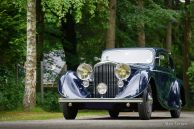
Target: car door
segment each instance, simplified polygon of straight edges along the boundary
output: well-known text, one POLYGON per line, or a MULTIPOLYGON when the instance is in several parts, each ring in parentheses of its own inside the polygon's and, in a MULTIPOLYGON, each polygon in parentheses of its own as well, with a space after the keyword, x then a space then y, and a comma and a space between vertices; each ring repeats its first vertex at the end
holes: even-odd
POLYGON ((158 88, 158 96, 160 100, 163 104, 164 105, 168 107, 169 103, 168 105, 169 94, 171 87, 173 84, 175 80, 174 67, 172 60, 169 54, 165 52, 161 52, 157 54, 156 65, 155 69, 156 81, 158 88))

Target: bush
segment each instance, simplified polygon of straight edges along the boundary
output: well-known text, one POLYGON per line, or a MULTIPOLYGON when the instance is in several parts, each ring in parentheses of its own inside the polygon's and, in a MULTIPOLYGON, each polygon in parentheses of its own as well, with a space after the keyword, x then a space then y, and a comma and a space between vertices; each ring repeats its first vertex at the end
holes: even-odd
MULTIPOLYGON (((192 93, 194 94, 194 62, 192 62, 191 65, 188 70, 189 79, 189 83, 191 88, 192 93)), ((194 95, 192 97, 194 100, 194 95)))
POLYGON ((13 73, 0 67, 0 76, 1 74, 0 79, 0 111, 4 110, 8 110, 15 109, 22 104, 24 89, 24 84, 23 86, 22 81, 18 81, 18 84, 17 84, 15 79, 13 75, 14 75, 13 73))
POLYGON ((46 91, 44 94, 44 100, 45 101, 41 102, 41 95, 39 92, 37 95, 37 105, 41 107, 46 111, 60 111, 60 109, 58 101, 59 96, 57 91, 46 91))

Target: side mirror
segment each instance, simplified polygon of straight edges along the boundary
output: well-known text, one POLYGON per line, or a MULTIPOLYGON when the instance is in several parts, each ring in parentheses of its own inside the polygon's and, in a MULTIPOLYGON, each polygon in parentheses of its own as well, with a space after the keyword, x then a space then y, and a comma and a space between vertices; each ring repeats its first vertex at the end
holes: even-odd
POLYGON ((162 55, 157 56, 159 57, 155 57, 155 58, 160 60, 164 60, 166 58, 162 55))
POLYGON ((94 57, 94 61, 100 61, 101 59, 102 58, 96 57, 94 57))
POLYGON ((164 55, 159 55, 159 59, 162 60, 164 60, 165 59, 164 55))

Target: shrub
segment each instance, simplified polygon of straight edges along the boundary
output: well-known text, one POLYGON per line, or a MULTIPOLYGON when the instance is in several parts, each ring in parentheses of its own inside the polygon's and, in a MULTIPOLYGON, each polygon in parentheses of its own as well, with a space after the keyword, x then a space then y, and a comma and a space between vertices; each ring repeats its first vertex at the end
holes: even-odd
MULTIPOLYGON (((194 62, 192 62, 191 65, 188 70, 189 79, 189 83, 191 88, 192 93, 194 94, 194 62)), ((194 100, 194 95, 192 97, 194 100)))
POLYGON ((60 111, 58 100, 58 96, 59 96, 57 91, 49 91, 51 90, 47 91, 44 93, 44 100, 45 101, 41 102, 41 95, 39 92, 37 95, 37 105, 41 107, 46 111, 60 111))
POLYGON ((8 110, 15 109, 22 104, 24 89, 24 84, 23 86, 22 81, 18 81, 18 84, 17 84, 15 79, 13 75, 14 75, 13 73, 0 67, 0 75, 1 73, 0 80, 0 108, 1 112, 3 110, 8 110))

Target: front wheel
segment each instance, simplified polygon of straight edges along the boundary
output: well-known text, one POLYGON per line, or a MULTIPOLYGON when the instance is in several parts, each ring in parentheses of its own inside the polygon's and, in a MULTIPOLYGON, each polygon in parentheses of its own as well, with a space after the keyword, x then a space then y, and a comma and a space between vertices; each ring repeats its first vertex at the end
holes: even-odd
POLYGON ((149 120, 151 117, 152 110, 153 100, 152 94, 151 85, 149 84, 147 89, 145 89, 142 95, 143 101, 143 102, 138 104, 138 110, 140 119, 145 120, 149 120))
POLYGON ((179 118, 181 113, 181 110, 179 109, 175 110, 170 110, 171 117, 174 118, 179 118))
POLYGON ((68 120, 71 119, 75 119, 77 115, 78 110, 75 105, 70 104, 72 103, 67 104, 69 103, 65 103, 61 106, 63 106, 63 114, 64 118, 68 120))

